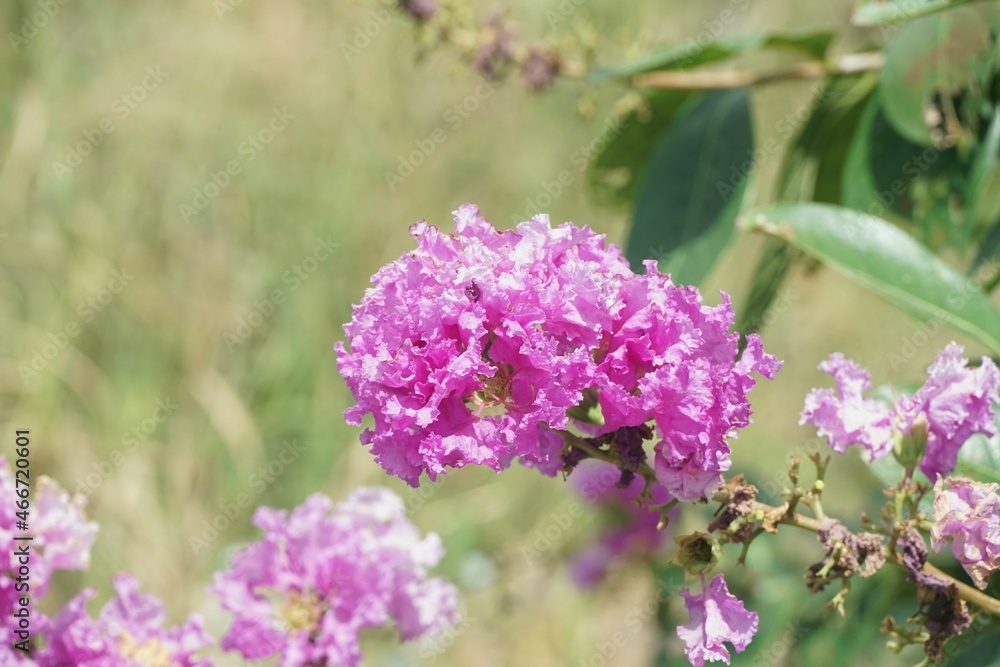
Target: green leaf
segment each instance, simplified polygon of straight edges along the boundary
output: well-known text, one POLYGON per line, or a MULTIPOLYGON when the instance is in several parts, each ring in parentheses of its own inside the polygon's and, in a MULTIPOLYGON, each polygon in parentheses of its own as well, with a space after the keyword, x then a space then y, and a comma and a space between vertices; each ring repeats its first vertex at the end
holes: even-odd
POLYGON ((998 157, 1000 157, 1000 105, 994 109, 985 137, 978 149, 970 174, 967 198, 971 222, 978 230, 987 229, 1000 218, 1000 169, 998 169, 998 157))
POLYGON ((785 242, 777 239, 769 239, 759 258, 746 302, 740 310, 735 329, 744 336, 758 332, 766 323, 767 315, 780 290, 781 285, 799 253, 785 242))
POLYGON ((927 116, 943 116, 942 120, 931 120, 935 127, 945 121, 953 132, 957 122, 951 111, 951 98, 968 89, 981 90, 992 70, 994 44, 990 29, 996 18, 996 8, 980 5, 922 17, 902 26, 891 37, 885 48, 885 60, 880 87, 881 97, 888 119, 901 135, 916 143, 929 146, 934 143, 927 116), (946 102, 938 107, 934 102, 943 98, 946 102))
POLYGON ((948 244, 964 250, 970 238, 971 227, 963 222, 961 201, 965 191, 965 169, 955 148, 945 150, 918 145, 901 136, 888 121, 880 97, 874 96, 868 101, 849 146, 843 168, 842 204, 896 221, 914 233, 918 233, 925 244, 933 248, 948 244))
POLYGON ((877 81, 875 76, 843 77, 832 80, 811 104, 813 112, 794 139, 781 170, 780 199, 791 201, 801 200, 837 203, 841 202, 841 183, 849 148, 877 81))
MULTIPOLYGON (((950 655, 954 655, 954 647, 963 647, 968 645, 969 641, 973 641, 972 645, 958 653, 954 658, 949 659, 946 663, 946 667, 1000 667, 1000 634, 994 624, 993 628, 988 628, 985 632, 981 630, 975 634, 976 627, 971 628, 960 635, 949 640, 945 647, 946 652, 950 655)), ((978 616, 974 621, 977 625, 989 616, 978 616)))
POLYGON ((657 142, 674 121, 682 107, 701 95, 685 91, 666 90, 650 93, 637 108, 631 110, 620 119, 620 132, 604 144, 604 148, 591 163, 588 172, 588 180, 592 191, 601 202, 607 204, 623 204, 632 202, 657 142))
POLYGON ((986 236, 982 241, 976 256, 973 262, 970 266, 970 272, 976 272, 988 262, 994 259, 1000 248, 1000 221, 989 230, 986 236))
POLYGON ((855 25, 864 26, 882 25, 896 23, 953 8, 977 0, 859 0, 851 20, 855 25))
POLYGON ((967 476, 983 482, 1000 483, 1000 438, 995 436, 991 438, 978 434, 973 436, 960 448, 955 471, 960 475, 967 476))
POLYGON ((599 83, 611 78, 632 76, 653 71, 672 70, 692 68, 727 59, 750 51, 771 48, 781 48, 795 50, 811 58, 820 59, 824 57, 835 35, 829 30, 797 34, 752 35, 729 38, 708 43, 692 40, 685 44, 670 47, 627 64, 596 69, 591 76, 591 83, 599 83))
MULTIPOLYGON (((832 80, 810 104, 812 113, 794 138, 781 168, 779 198, 783 200, 838 203, 841 198, 841 184, 850 141, 877 83, 877 77, 868 75, 857 77, 843 77, 832 80)), ((780 240, 771 239, 762 251, 757 264, 746 303, 741 308, 736 330, 745 335, 759 331, 786 276, 800 255, 797 251, 780 240)))
POLYGON ((823 204, 779 204, 747 215, 744 225, 749 229, 761 231, 781 238, 875 292, 897 307, 919 319, 935 318, 979 340, 995 353, 1000 352, 1000 315, 980 288, 942 261, 924 246, 887 221, 852 210, 823 204))
POLYGON ((747 168, 753 152, 753 135, 748 91, 744 89, 710 92, 685 109, 657 144, 637 193, 633 223, 625 254, 635 269, 640 270, 642 259, 659 258, 661 271, 669 271, 676 283, 695 284, 704 278, 732 236, 735 218, 741 206, 747 182, 747 168))

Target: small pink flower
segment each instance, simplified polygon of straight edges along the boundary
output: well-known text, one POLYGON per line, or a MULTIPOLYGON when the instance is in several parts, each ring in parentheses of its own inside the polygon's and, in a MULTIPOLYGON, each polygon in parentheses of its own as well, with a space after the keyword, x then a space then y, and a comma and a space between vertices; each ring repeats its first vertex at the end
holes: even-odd
POLYGON ((235 556, 230 570, 218 573, 210 590, 219 597, 222 607, 234 615, 234 623, 222 641, 223 649, 236 651, 250 661, 280 655, 280 667, 304 667, 317 664, 356 666, 362 661, 358 634, 363 628, 387 625, 394 622, 404 640, 436 632, 457 621, 456 590, 449 582, 428 576, 428 569, 437 564, 444 554, 439 538, 432 533, 422 538, 417 528, 406 519, 402 500, 386 488, 360 488, 342 503, 335 506, 330 499, 317 493, 289 513, 264 507, 257 510, 253 522, 266 533, 235 556))
POLYGON ((31 613, 35 621, 33 625, 36 631, 42 629, 45 619, 33 605, 47 593, 52 575, 56 570, 84 570, 89 566, 91 549, 97 534, 97 524, 87 520, 83 512, 84 498, 71 497, 50 479, 42 476, 33 484, 32 495, 27 499, 20 496, 28 489, 27 485, 18 483, 6 459, 0 456, 0 550, 4 554, 1 568, 6 574, 0 575, 0 641, 9 646, 20 639, 15 633, 18 623, 11 613, 20 608, 20 598, 25 597, 32 601, 31 613), (21 576, 21 551, 28 549, 30 578, 21 576), (18 529, 18 523, 26 518, 28 531, 18 529), (19 510, 17 503, 26 501, 28 510, 19 510), (17 540, 18 536, 31 536, 31 541, 17 540), (30 589, 17 588, 27 583, 30 589))
POLYGON ((686 644, 685 652, 693 667, 704 667, 705 663, 721 661, 730 664, 730 654, 724 643, 730 643, 737 652, 743 652, 758 630, 758 613, 746 610, 742 602, 729 593, 723 574, 717 574, 699 595, 686 590, 680 591, 691 619, 688 623, 678 627, 677 634, 686 644))
POLYGON ((938 478, 935 487, 934 516, 935 522, 931 530, 932 547, 938 552, 945 546, 947 539, 951 539, 952 553, 980 589, 986 589, 987 578, 1000 567, 1000 497, 997 493, 998 483, 981 483, 965 478, 938 478))
POLYGON ((931 479, 954 471, 959 448, 974 434, 995 435, 994 410, 1000 378, 1000 373, 991 358, 983 357, 980 366, 973 368, 967 366, 962 346, 950 342, 939 354, 928 370, 929 378, 911 399, 899 402, 906 423, 900 428, 906 433, 920 414, 925 414, 929 429, 925 454, 920 465, 921 470, 931 479))
POLYGON ((213 643, 203 629, 200 618, 194 615, 183 625, 171 628, 165 627, 165 615, 162 604, 155 598, 139 593, 139 584, 132 575, 122 574, 114 578, 115 597, 108 602, 96 620, 87 616, 86 603, 96 593, 91 589, 86 589, 74 598, 55 616, 46 635, 46 643, 38 658, 38 667, 143 667, 149 665, 170 665, 174 667, 211 667, 212 661, 193 655, 213 643))
POLYGON ((969 367, 961 346, 953 342, 942 349, 929 369, 927 382, 911 397, 902 396, 890 407, 862 396, 871 387, 869 372, 836 352, 820 365, 820 369, 834 376, 838 390, 814 389, 807 395, 799 424, 813 424, 834 450, 843 454, 849 445, 861 445, 866 460, 877 460, 892 451, 896 432, 908 436, 916 423, 927 423, 926 448, 919 467, 931 479, 954 470, 959 449, 973 434, 994 435, 996 431, 994 416, 1000 373, 991 359, 983 357, 979 367, 969 367))
POLYGON ((833 376, 837 387, 836 392, 828 388, 814 389, 807 395, 799 424, 809 423, 816 426, 819 436, 828 438, 831 449, 842 455, 850 445, 861 445, 866 460, 876 460, 890 452, 893 446, 893 411, 876 401, 864 398, 863 393, 872 387, 869 372, 839 353, 835 353, 818 366, 820 370, 833 376))

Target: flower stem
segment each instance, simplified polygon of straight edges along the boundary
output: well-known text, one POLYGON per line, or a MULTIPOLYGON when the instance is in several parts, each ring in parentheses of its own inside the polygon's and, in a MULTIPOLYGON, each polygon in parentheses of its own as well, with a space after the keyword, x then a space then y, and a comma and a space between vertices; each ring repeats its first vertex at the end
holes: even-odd
POLYGON ((786 68, 766 71, 740 70, 705 71, 688 71, 674 70, 653 72, 637 77, 636 82, 639 87, 692 90, 708 90, 746 87, 790 80, 842 76, 880 69, 884 63, 884 55, 880 52, 865 52, 843 55, 828 61, 824 60, 805 61, 786 68))
MULTIPOLYGON (((617 466, 620 464, 610 451, 602 450, 576 435, 568 431, 562 430, 554 431, 559 434, 567 444, 583 451, 593 458, 607 462, 617 466)), ((636 472, 649 482, 655 481, 655 472, 647 463, 643 462, 637 467, 636 472)))
MULTIPOLYGON (((943 580, 956 587, 959 597, 966 601, 994 614, 1000 614, 1000 600, 956 579, 929 563, 925 563, 922 569, 926 573, 943 580)), ((813 532, 818 532, 820 520, 793 512, 788 512, 777 522, 813 532)), ((780 509, 765 503, 754 501, 754 509, 766 513, 780 511, 780 509)), ((728 491, 724 488, 714 494, 713 500, 724 503, 728 497, 728 491)), ((905 567, 895 554, 891 552, 888 556, 888 560, 899 567, 905 567)))

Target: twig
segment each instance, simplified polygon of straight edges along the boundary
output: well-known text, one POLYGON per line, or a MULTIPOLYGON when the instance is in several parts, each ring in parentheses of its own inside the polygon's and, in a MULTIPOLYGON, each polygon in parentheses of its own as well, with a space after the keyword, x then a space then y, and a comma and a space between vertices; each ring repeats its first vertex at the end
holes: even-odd
POLYGON ((785 68, 767 71, 739 70, 704 71, 660 71, 647 73, 636 77, 635 81, 638 87, 695 90, 709 90, 746 87, 790 80, 842 76, 880 69, 884 63, 884 55, 880 52, 866 52, 841 56, 828 60, 805 61, 785 68))
MULTIPOLYGON (((562 431, 556 431, 564 440, 568 444, 585 452, 592 457, 618 466, 620 462, 615 459, 611 453, 600 449, 583 439, 570 432, 564 430, 562 431)), ((646 463, 641 463, 636 470, 641 476, 649 482, 655 481, 655 471, 646 463)))
MULTIPOLYGON (((925 563, 922 569, 925 573, 939 578, 956 587, 960 598, 994 614, 1000 614, 1000 600, 986 594, 981 591, 952 577, 929 563, 925 563)), ((820 522, 816 519, 793 512, 789 512, 778 522, 813 532, 818 532, 820 522)), ((762 510, 765 514, 779 510, 779 508, 763 503, 754 501, 754 510, 762 510)), ((728 498, 728 491, 721 490, 714 495, 713 500, 723 502, 728 498)), ((906 568, 893 553, 889 553, 889 560, 899 567, 906 568)))

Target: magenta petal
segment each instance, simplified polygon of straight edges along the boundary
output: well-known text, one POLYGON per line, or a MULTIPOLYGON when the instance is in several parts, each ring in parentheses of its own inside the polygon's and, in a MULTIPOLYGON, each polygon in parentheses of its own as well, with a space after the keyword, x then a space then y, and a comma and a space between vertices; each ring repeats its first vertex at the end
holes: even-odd
POLYGON ((935 522, 931 530, 932 547, 939 552, 950 538, 954 556, 963 566, 978 587, 985 590, 987 583, 987 578, 1000 567, 1000 496, 996 493, 1000 485, 993 483, 981 483, 965 478, 938 478, 935 488, 934 515, 935 522))
POLYGON ((365 628, 395 624, 404 640, 439 631, 457 619, 457 593, 453 585, 427 573, 444 556, 440 539, 434 534, 423 536, 406 517, 402 499, 385 488, 360 488, 336 506, 329 498, 316 493, 290 512, 259 508, 253 521, 264 531, 263 537, 236 554, 229 569, 217 574, 211 589, 222 605, 235 619, 221 646, 254 661, 280 653, 283 667, 302 667, 324 661, 340 665, 358 665, 361 660, 359 633, 365 628))
POLYGON ((693 667, 703 667, 706 662, 722 661, 729 665, 730 654, 725 644, 729 642, 737 652, 742 652, 752 640, 758 630, 758 614, 746 610, 742 602, 729 592, 723 575, 718 573, 699 595, 686 590, 681 592, 690 617, 689 622, 678 627, 677 634, 686 645, 685 652, 693 667))

